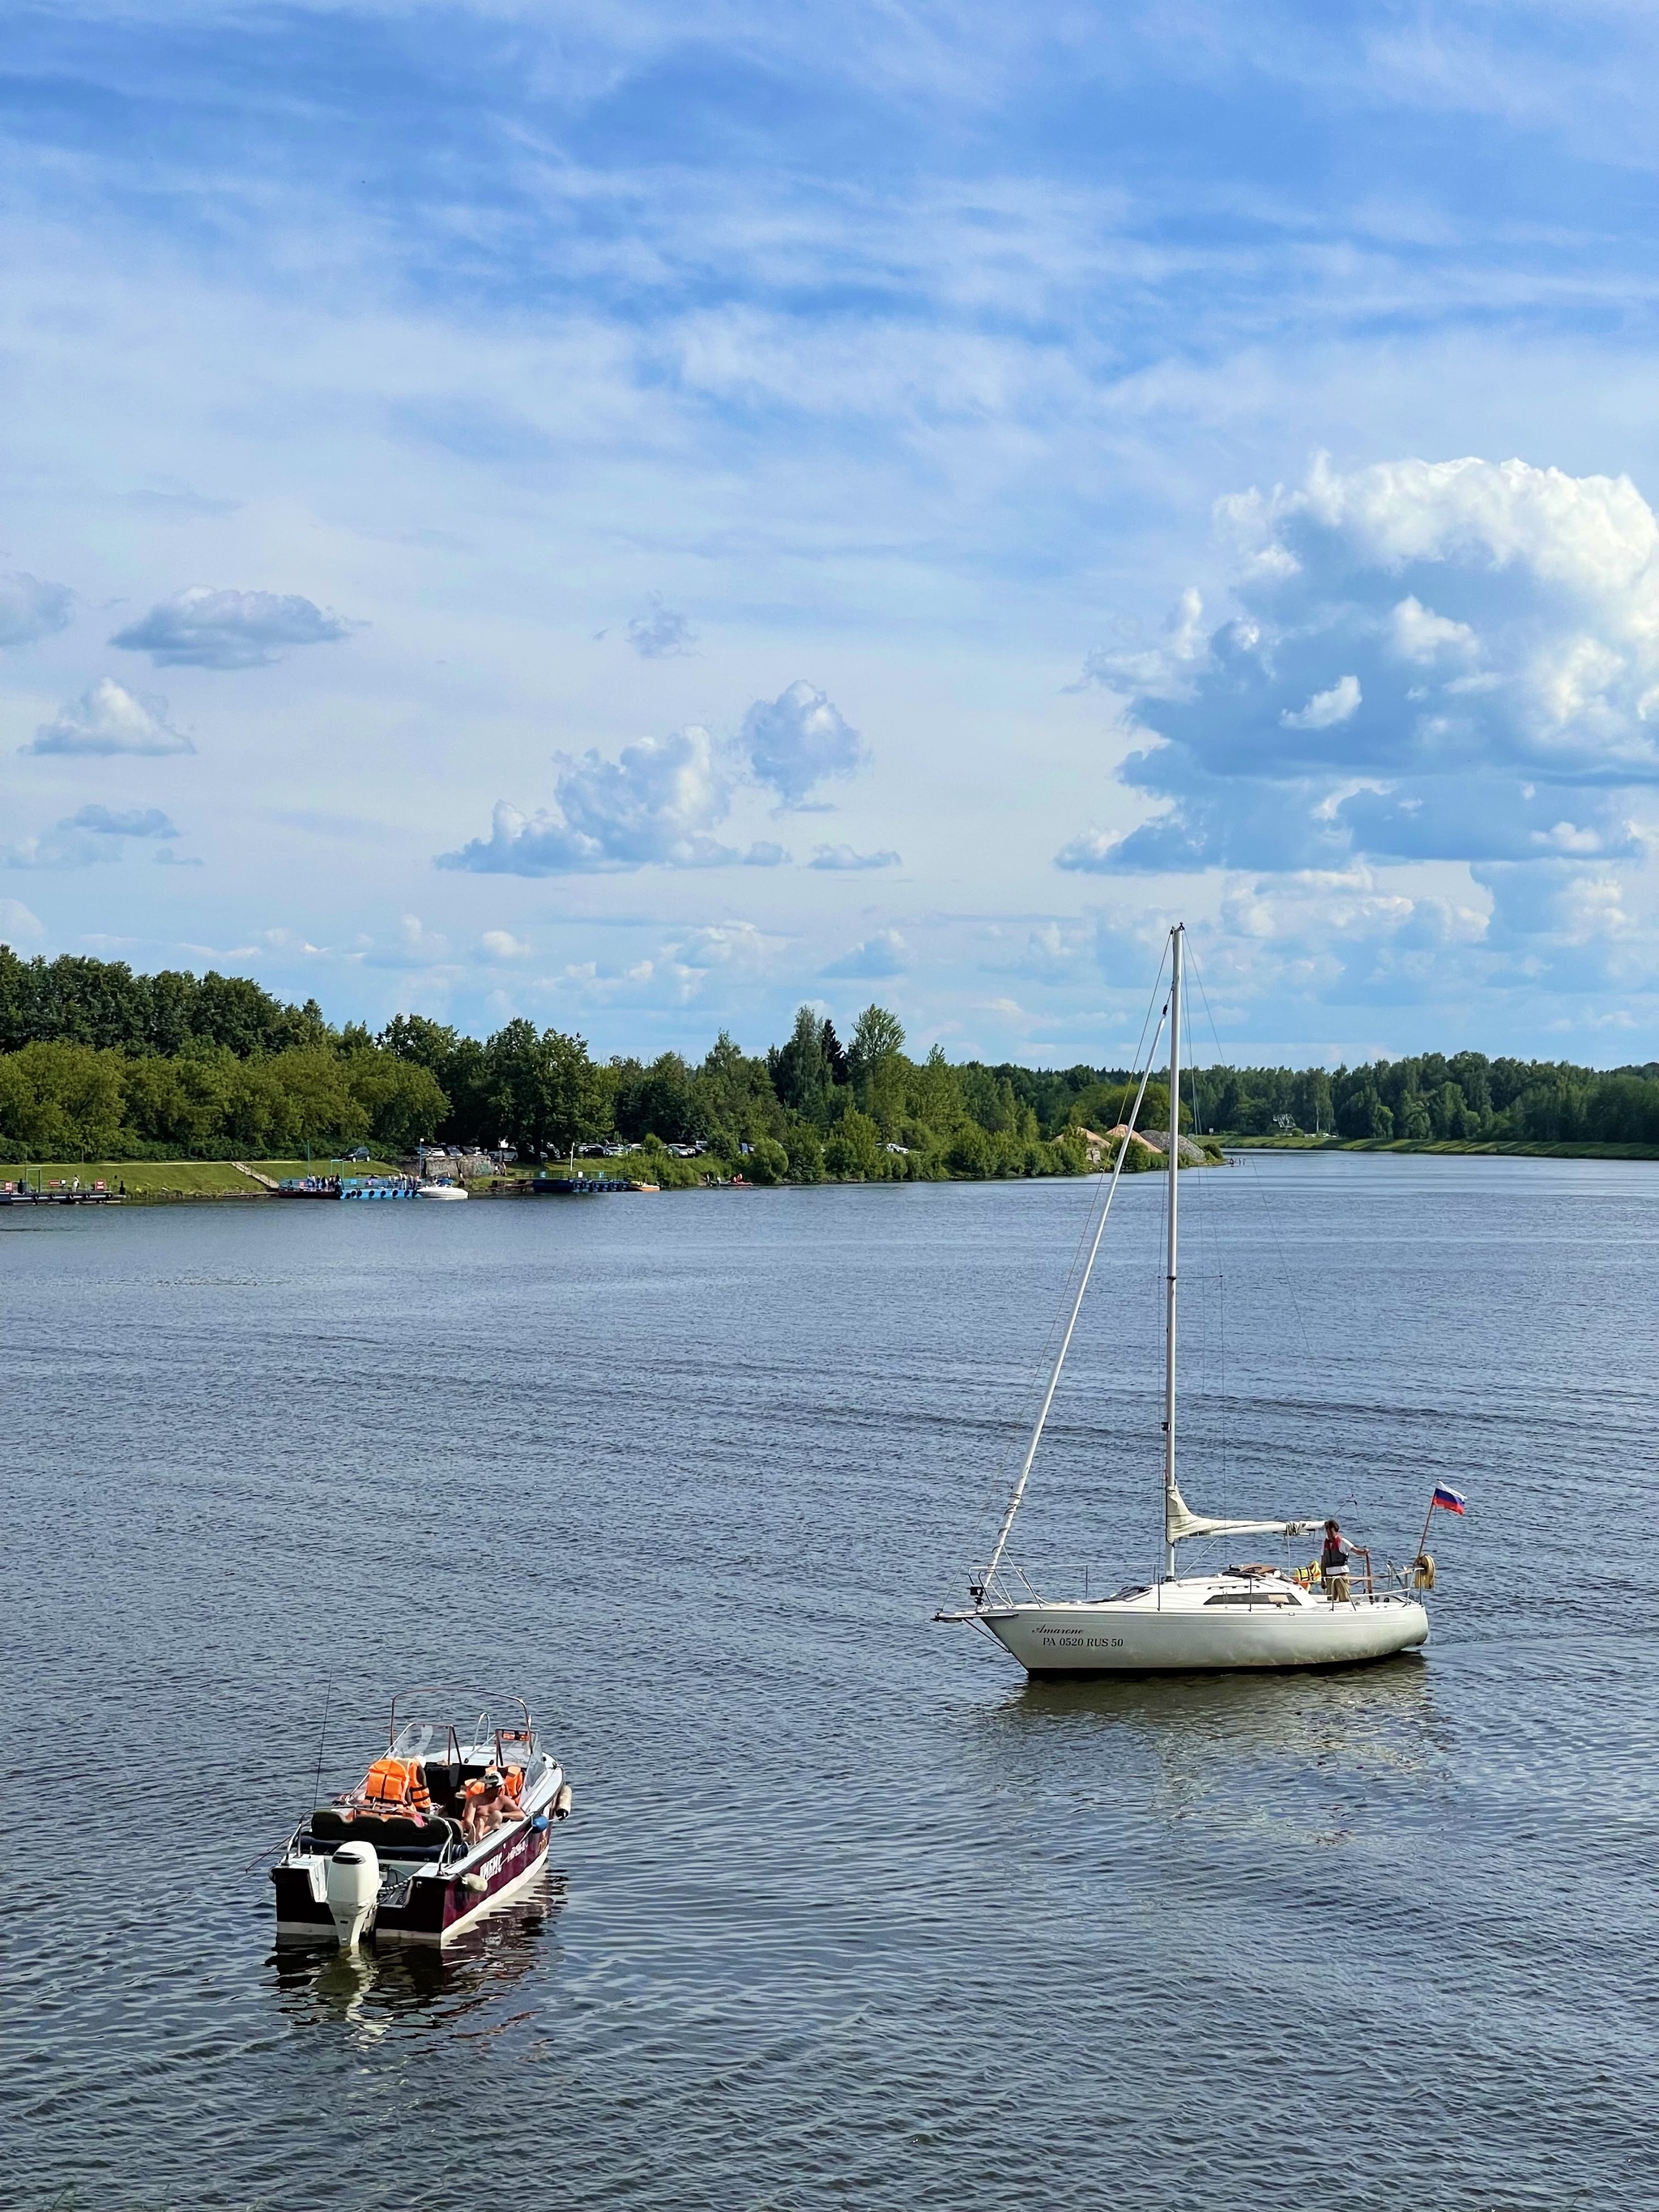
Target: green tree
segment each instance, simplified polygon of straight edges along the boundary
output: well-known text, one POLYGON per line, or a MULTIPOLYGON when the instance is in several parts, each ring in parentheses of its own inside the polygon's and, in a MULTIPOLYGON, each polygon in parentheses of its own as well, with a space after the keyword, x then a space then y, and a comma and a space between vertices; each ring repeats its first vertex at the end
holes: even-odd
POLYGON ((204 1152, 225 1137, 232 1086, 239 1063, 228 1052, 215 1051, 179 1057, 146 1055, 128 1060, 124 1076, 125 1119, 131 1132, 142 1144, 177 1147, 189 1153, 204 1152))
POLYGON ((783 1046, 772 1048, 767 1055, 769 1073, 777 1097, 787 1109, 822 1127, 827 1122, 830 1101, 835 1081, 834 1069, 825 1049, 824 1033, 829 1025, 819 1022, 811 1007, 804 1004, 798 1011, 791 1036, 783 1046))
POLYGON ((880 1175, 884 1158, 878 1129, 875 1121, 855 1108, 848 1109, 837 1121, 824 1148, 824 1164, 830 1174, 844 1178, 875 1179, 880 1175))
POLYGON ((537 1158, 597 1139, 609 1128, 611 1103, 609 1083, 589 1058, 585 1039, 550 1028, 540 1035, 530 1021, 519 1018, 495 1034, 485 1047, 484 1099, 488 1109, 520 1152, 537 1158))
POLYGON ((975 1122, 965 1122, 954 1134, 945 1153, 945 1162, 952 1175, 975 1178, 987 1176, 991 1171, 994 1156, 991 1140, 985 1130, 975 1122))
POLYGON ((761 1137, 753 1141, 750 1153, 739 1160, 741 1172, 756 1184, 769 1185, 781 1183, 787 1178, 790 1164, 789 1154, 782 1144, 771 1138, 761 1137))
POLYGON ((1395 1120, 1398 1133, 1403 1138, 1416 1140, 1426 1139, 1433 1134, 1432 1119, 1426 1102, 1414 1088, 1402 1093, 1395 1120))
POLYGON ((370 1135, 379 1148, 399 1153, 410 1152, 418 1142, 434 1138, 449 1117, 449 1101, 433 1074, 425 1066, 370 1048, 343 1056, 341 1066, 348 1088, 367 1114, 370 1135))
POLYGON ((894 1014, 873 1002, 858 1016, 846 1059, 854 1082, 867 1079, 885 1061, 902 1053, 906 1032, 894 1014))
POLYGON ((110 1157, 121 1142, 125 1061, 118 1052, 61 1042, 39 1042, 0 1058, 0 1136, 15 1157, 40 1159, 110 1157))
POLYGON ((825 1166, 823 1148, 816 1129, 807 1121, 797 1121, 791 1126, 787 1134, 786 1146, 790 1177, 794 1182, 805 1184, 820 1182, 824 1178, 825 1166))

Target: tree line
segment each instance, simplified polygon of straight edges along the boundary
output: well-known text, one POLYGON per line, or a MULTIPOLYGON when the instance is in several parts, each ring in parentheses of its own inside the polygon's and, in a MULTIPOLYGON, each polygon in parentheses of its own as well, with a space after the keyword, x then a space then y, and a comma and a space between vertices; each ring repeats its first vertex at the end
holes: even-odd
MULTIPOLYGON (((404 1155, 421 1139, 489 1146, 504 1140, 530 1159, 611 1139, 647 1146, 655 1179, 673 1184, 738 1168, 754 1181, 902 1180, 1085 1173, 1091 1164, 1086 1130, 1107 1133, 1122 1120, 1131 1095, 1128 1070, 1079 1065, 1060 1071, 949 1060, 938 1046, 917 1060, 891 1012, 871 1005, 843 1042, 831 1022, 804 1006, 784 1042, 750 1055, 723 1031, 700 1062, 671 1053, 595 1060, 582 1037, 517 1018, 482 1041, 422 1016, 398 1015, 375 1036, 362 1024, 331 1025, 314 1000, 287 1006, 247 978, 170 971, 136 975, 125 963, 71 957, 26 960, 0 945, 0 1145, 8 1158, 284 1158, 362 1145, 404 1155), (667 1147, 703 1146, 707 1158, 687 1162, 667 1147)), ((1462 1054, 1371 1062, 1351 1070, 1208 1067, 1192 1072, 1182 1123, 1202 1136, 1270 1135, 1279 1129, 1345 1137, 1659 1142, 1659 1065, 1612 1071, 1462 1054)), ((1149 1130, 1168 1122, 1167 1091, 1152 1085, 1139 1121, 1149 1130)))
POLYGON ((1659 1062, 1632 1065, 1605 1072, 1564 1062, 1528 1060, 1467 1052, 1449 1055, 1429 1054, 1334 1070, 1214 1067, 1194 1071, 1194 1096, 1200 1126, 1237 1137, 1292 1130, 1347 1139, 1632 1143, 1659 1146, 1659 1062))

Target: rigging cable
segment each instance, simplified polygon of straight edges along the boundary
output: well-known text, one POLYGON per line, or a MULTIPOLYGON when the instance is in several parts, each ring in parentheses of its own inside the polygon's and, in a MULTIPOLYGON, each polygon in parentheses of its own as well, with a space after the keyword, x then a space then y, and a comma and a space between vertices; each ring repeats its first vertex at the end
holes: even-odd
MULTIPOLYGON (((1089 1253, 1091 1231, 1095 1227, 1095 1210, 1104 1194, 1104 1205, 1109 1209, 1116 1176, 1110 1178, 1084 1178, 1088 1203, 1081 1211, 1081 1223, 1077 1239, 1061 1286, 1061 1293, 1034 1363, 1032 1392, 1054 1364, 1054 1350, 1080 1266, 1092 1266, 1092 1256, 1089 1253)), ((995 1505, 1006 1489, 1007 1470, 1024 1429, 1009 1431, 991 1476, 990 1485, 975 1514, 975 1522, 981 1521, 995 1505)), ((1156 1046, 1147 1046, 1147 1030, 1158 1006, 1167 950, 1158 969, 1133 1054, 1129 1062, 1131 1083, 1144 1055, 1156 1046)), ((1046 1403, 1036 1428, 1039 1437, 1047 1410, 1046 1403)), ((1131 1127, 1139 1109, 1140 1097, 1138 1093, 1131 1127)), ((1094 1244, 1099 1244, 1099 1230, 1095 1230, 1094 1244)), ((1143 1077, 1140 1091, 1144 1093, 1146 1078, 1143 1077)))
MULTIPOLYGON (((1004 1515, 984 1578, 988 1584, 997 1570, 1019 1508, 1060 1376, 1133 1136, 1127 1133, 1121 1145, 1101 1206, 1099 1218, 1051 1376, 1020 1471, 1004 1515)), ((1163 1033, 1164 1021, 1172 1012, 1173 992, 1159 1018, 1133 1104, 1126 1126, 1128 1133, 1134 1132, 1152 1071, 1151 1055, 1163 1033)), ((1158 981, 1161 982, 1163 970, 1161 963, 1158 981)), ((1157 985, 1152 1004, 1157 1004, 1157 985)))

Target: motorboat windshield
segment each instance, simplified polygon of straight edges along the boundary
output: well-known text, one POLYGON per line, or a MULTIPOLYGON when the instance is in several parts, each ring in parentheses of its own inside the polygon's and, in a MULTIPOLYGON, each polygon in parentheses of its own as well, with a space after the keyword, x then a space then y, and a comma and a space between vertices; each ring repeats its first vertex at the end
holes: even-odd
POLYGON ((476 1703, 481 1693, 439 1686, 399 1692, 392 1701, 387 1734, 388 1756, 470 1764, 483 1757, 499 1765, 526 1763, 537 1748, 536 1730, 526 1701, 511 1693, 483 1693, 484 1703, 476 1703))

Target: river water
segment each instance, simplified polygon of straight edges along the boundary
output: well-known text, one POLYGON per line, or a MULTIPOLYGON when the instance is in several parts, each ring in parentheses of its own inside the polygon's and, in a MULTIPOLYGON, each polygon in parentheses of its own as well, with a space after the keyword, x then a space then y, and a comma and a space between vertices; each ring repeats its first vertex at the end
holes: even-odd
MULTIPOLYGON (((1000 1651, 929 1616, 959 1596, 1033 1384, 1091 1188, 1076 1184, 842 1188, 434 1206, 248 1206, 33 1217, 0 1227, 7 1510, 3 1631, 9 1718, 0 2206, 435 2208, 536 2198, 583 2207, 954 2209, 991 2195, 1040 2207, 1598 2208, 1659 2203, 1659 2002, 1655 1999, 1656 1604, 1644 1552, 1655 1522, 1659 1169, 1595 1163, 1273 1155, 1184 1179, 1188 1498, 1204 1510, 1339 1512, 1352 1536, 1409 1557, 1437 1477, 1469 1493, 1468 1518, 1437 1517, 1434 1638, 1425 1656, 1326 1676, 1030 1686, 1000 1651), (346 1786, 380 1747, 391 1691, 431 1680, 521 1687, 567 1761, 577 1797, 543 1887, 447 1955, 278 1956, 264 1863, 311 1798, 325 1697, 325 1791, 346 1786)), ((1015 1548, 1068 1587, 1149 1571, 1158 1528, 1160 1179, 1126 1181, 1015 1548)))

